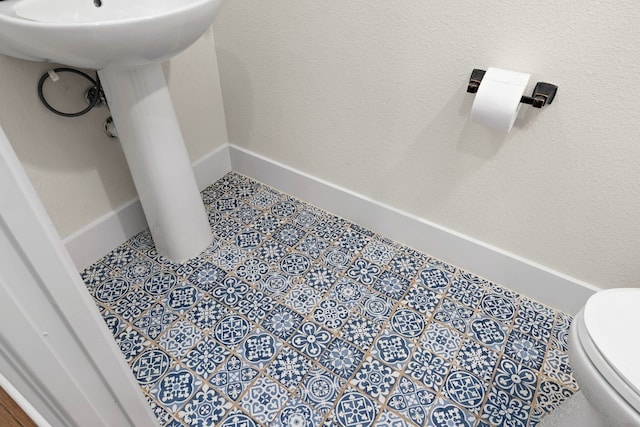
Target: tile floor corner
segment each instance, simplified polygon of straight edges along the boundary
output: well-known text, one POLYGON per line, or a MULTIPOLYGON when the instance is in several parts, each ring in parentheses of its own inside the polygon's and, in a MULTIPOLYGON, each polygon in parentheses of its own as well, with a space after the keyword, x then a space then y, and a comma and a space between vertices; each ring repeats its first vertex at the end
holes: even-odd
POLYGON ((354 427, 377 426, 535 426, 541 417, 577 391, 566 352, 571 317, 498 285, 395 242, 232 171, 202 192, 216 241, 200 256, 182 264, 173 264, 157 254, 148 231, 140 233, 82 272, 82 277, 162 426, 331 426, 354 427))

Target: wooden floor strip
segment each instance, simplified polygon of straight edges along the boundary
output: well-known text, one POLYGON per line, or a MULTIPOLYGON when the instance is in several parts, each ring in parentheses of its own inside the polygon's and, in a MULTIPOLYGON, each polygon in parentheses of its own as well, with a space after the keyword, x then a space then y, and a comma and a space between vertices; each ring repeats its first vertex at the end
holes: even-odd
POLYGON ((15 402, 5 391, 4 389, 0 388, 0 426, 5 427, 38 427, 23 410, 15 402))

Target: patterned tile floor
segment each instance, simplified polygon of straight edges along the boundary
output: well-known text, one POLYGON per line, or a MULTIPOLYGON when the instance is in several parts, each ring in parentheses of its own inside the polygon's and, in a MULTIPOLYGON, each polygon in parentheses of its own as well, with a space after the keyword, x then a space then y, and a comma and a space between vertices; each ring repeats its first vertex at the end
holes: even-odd
POLYGON ((216 240, 201 256, 179 265, 158 256, 149 233, 143 231, 82 272, 83 279, 162 426, 356 426, 532 426, 577 390, 566 352, 571 317, 514 292, 379 235, 238 174, 232 172, 201 192, 216 240))

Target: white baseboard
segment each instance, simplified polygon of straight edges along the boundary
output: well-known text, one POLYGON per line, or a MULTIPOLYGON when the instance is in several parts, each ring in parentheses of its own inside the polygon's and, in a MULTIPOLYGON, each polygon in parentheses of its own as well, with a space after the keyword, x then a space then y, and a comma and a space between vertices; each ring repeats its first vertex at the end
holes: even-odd
POLYGON ((137 198, 130 201, 89 224, 82 229, 63 239, 64 244, 78 270, 82 270, 102 257, 147 226, 146 220, 139 200, 137 198))
POLYGON ((385 236, 428 254, 570 314, 575 314, 583 307, 588 297, 600 289, 589 284, 459 233, 317 178, 232 144, 230 150, 232 169, 335 214, 344 217, 385 236))
MULTIPOLYGON (((232 170, 241 173, 359 224, 381 234, 532 298, 568 313, 575 314, 581 309, 588 298, 599 289, 589 284, 431 222, 315 177, 234 145, 224 145, 194 164, 194 174, 201 190, 232 170)), ((79 271, 83 269, 146 227, 146 222, 139 202, 136 198, 63 240, 79 271)))
POLYGON ((194 174, 198 187, 201 191, 231 171, 231 166, 229 145, 225 144, 193 163, 194 174))
MULTIPOLYGON (((84 269, 148 226, 139 200, 136 198, 126 203, 64 239, 63 241, 78 270, 84 269)), ((229 147, 226 144, 193 163, 194 175, 200 191, 223 176, 231 170, 229 147)))

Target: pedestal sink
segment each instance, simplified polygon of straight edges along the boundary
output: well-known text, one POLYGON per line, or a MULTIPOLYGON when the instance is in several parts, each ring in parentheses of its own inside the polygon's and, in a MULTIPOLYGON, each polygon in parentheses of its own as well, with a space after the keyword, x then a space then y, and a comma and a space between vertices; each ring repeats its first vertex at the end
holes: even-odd
POLYGON ((212 236, 160 63, 182 51, 196 41, 211 25, 222 0, 0 0, 0 54, 33 61, 54 62, 82 68, 97 69, 100 77, 127 161, 158 252, 173 261, 180 262, 197 255, 210 244, 212 236))

